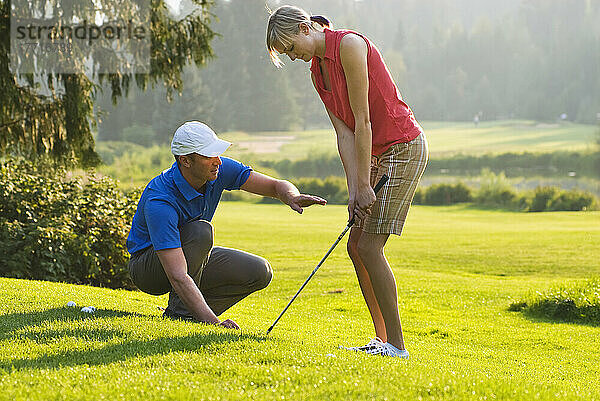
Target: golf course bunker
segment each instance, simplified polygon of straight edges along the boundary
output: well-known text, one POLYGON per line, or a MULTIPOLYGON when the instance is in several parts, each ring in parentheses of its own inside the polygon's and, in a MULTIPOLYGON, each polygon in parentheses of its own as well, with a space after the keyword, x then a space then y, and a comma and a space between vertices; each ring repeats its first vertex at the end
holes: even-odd
POLYGON ((264 136, 252 138, 252 141, 241 141, 234 144, 241 149, 246 150, 252 153, 262 154, 279 152, 282 146, 291 142, 297 138, 294 136, 264 136))

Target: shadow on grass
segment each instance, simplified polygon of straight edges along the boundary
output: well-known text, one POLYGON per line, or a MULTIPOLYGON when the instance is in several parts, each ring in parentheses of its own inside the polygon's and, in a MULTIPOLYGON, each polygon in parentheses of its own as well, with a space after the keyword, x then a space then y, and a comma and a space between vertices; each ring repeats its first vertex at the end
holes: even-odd
POLYGON ((590 311, 584 308, 564 307, 564 309, 558 308, 554 305, 552 309, 532 308, 523 302, 518 302, 510 305, 507 310, 511 312, 520 312, 523 317, 533 323, 560 324, 569 324, 592 327, 600 327, 600 322, 593 317, 597 315, 597 307, 590 311))
MULTIPOLYGON (((94 314, 87 314, 80 312, 80 308, 64 307, 24 313, 17 313, 0 315, 0 340, 12 338, 14 332, 29 326, 36 326, 51 321, 59 321, 68 322, 81 321, 91 319, 110 317, 116 317, 135 316, 144 317, 145 315, 134 313, 105 309, 99 310, 94 314)), ((113 330, 117 333, 121 333, 121 331, 113 330)))
MULTIPOLYGON (((56 321, 69 322, 115 317, 136 316, 148 318, 148 316, 132 313, 113 310, 99 310, 93 315, 86 315, 72 308, 56 308, 44 311, 4 315, 0 317, 0 339, 26 338, 41 344, 48 342, 56 345, 60 339, 75 337, 87 341, 91 339, 90 349, 68 350, 31 358, 11 359, 0 361, 0 370, 13 371, 13 370, 58 368, 82 365, 104 365, 126 360, 132 358, 180 352, 210 352, 213 347, 221 344, 247 340, 261 342, 266 340, 266 336, 231 331, 220 333, 196 333, 180 337, 161 337, 149 339, 126 339, 132 333, 108 326, 104 328, 83 328, 49 329, 36 333, 14 333, 24 328, 38 326, 44 323, 56 321), (102 344, 103 340, 112 342, 106 345, 102 344), (123 341, 115 344, 115 339, 123 341)), ((164 323, 173 323, 169 320, 164 323)))
POLYGON ((522 312, 522 315, 528 320, 533 323, 558 324, 569 324, 581 326, 586 326, 591 327, 600 328, 600 323, 581 320, 560 318, 553 318, 545 316, 542 316, 528 312, 522 312))

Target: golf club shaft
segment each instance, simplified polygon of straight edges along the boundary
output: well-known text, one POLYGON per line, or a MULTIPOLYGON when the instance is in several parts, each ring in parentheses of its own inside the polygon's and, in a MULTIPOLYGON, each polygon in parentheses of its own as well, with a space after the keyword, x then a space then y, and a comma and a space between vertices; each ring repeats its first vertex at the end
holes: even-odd
POLYGON ((320 267, 325 260, 344 236, 351 226, 349 223, 344 230, 337 239, 309 276, 297 292, 292 298, 277 318, 272 325, 267 331, 267 335, 271 331, 276 324, 287 310, 299 294, 308 283, 320 267))
MULTIPOLYGON (((354 215, 353 217, 339 236, 312 272, 308 277, 300 288, 292 298, 268 330, 266 334, 269 334, 274 327, 280 319, 310 280, 315 274, 330 254, 345 235, 354 223, 355 221, 354 215)), ((374 189, 376 195, 390 177, 384 174, 381 178, 376 185, 374 189)))

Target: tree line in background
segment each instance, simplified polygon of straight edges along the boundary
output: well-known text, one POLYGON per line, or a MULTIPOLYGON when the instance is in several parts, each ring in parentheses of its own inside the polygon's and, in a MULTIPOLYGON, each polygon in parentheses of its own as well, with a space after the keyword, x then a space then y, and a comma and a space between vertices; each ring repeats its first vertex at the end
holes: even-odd
MULTIPOLYGON (((94 82, 82 74, 58 74, 51 69, 41 70, 38 75, 14 76, 9 69, 10 37, 10 0, 0 0, 0 92, 3 100, 0 106, 0 154, 35 158, 43 154, 84 166, 99 163, 91 133, 97 128, 99 140, 126 140, 144 144, 167 142, 177 124, 190 119, 203 119, 219 130, 241 130, 250 131, 302 129, 329 125, 309 79, 308 66, 303 63, 289 63, 282 72, 271 65, 265 49, 264 37, 267 14, 263 0, 218 0, 214 3, 202 0, 182 1, 177 19, 170 16, 165 1, 151 1, 152 60, 149 74, 99 74, 94 82), (198 67, 206 64, 214 53, 216 57, 203 70, 198 67), (39 92, 37 86, 45 86, 46 93, 39 92), (219 40, 212 40, 215 32, 220 34, 219 40)), ((407 101, 421 120, 465 120, 477 115, 480 119, 523 118, 554 120, 559 116, 580 122, 594 122, 600 109, 600 24, 600 3, 589 0, 508 0, 503 2, 466 0, 447 1, 339 0, 296 0, 297 4, 312 12, 329 16, 337 27, 353 28, 365 33, 379 45, 407 101)), ((31 15, 43 7, 57 9, 61 2, 26 1, 31 15)), ((82 16, 95 12, 89 5, 78 10, 82 16)), ((103 9, 115 10, 110 0, 103 0, 103 9)), ((134 8, 118 12, 135 12, 134 8)))
MULTIPOLYGON (((508 0, 500 4, 496 1, 390 0, 332 0, 325 2, 314 0, 291 1, 314 14, 328 15, 336 28, 351 28, 366 34, 378 45, 404 97, 420 120, 472 120, 476 114, 480 120, 513 118, 552 121, 562 118, 579 122, 594 123, 600 110, 600 22, 600 3, 589 0, 508 0)), ((268 15, 264 0, 218 0, 211 10, 217 18, 210 27, 221 36, 212 42, 215 58, 205 68, 187 67, 183 75, 184 89, 170 104, 166 100, 166 91, 158 87, 145 92, 135 88, 113 109, 108 93, 99 94, 95 105, 102 118, 98 128, 100 140, 127 140, 146 145, 168 141, 177 125, 186 120, 197 119, 206 121, 219 131, 239 130, 250 131, 301 129, 329 126, 327 118, 310 81, 307 63, 287 63, 281 71, 271 64, 265 48, 265 32, 268 15)), ((270 7, 279 5, 271 0, 270 7)))

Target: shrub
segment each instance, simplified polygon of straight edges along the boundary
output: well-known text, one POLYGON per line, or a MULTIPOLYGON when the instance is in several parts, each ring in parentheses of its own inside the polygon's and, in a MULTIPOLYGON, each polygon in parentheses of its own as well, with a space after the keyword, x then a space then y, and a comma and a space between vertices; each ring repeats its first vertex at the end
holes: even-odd
POLYGON ((416 191, 412 201, 412 204, 416 204, 420 205, 424 204, 425 191, 426 190, 419 186, 416 191))
MULTIPOLYGON (((112 164, 99 166, 98 170, 101 174, 113 177, 119 180, 119 186, 123 189, 133 189, 141 186, 145 186, 152 178, 160 173, 164 169, 174 163, 174 159, 169 148, 162 146, 155 145, 148 148, 144 148, 124 142, 113 142, 110 146, 119 146, 126 150, 122 153, 116 152, 111 153, 110 150, 100 152, 102 157, 112 157, 112 164)), ((101 147, 106 149, 103 143, 101 147)))
POLYGON ((305 193, 319 196, 327 200, 329 204, 348 204, 348 196, 346 184, 346 180, 341 177, 330 176, 323 180, 318 178, 301 178, 294 183, 302 193, 305 193))
POLYGON ((520 211, 526 212, 530 210, 532 203, 532 196, 531 191, 525 191, 527 192, 520 193, 517 200, 517 209, 520 211))
POLYGON ((600 324, 600 278, 594 278, 578 284, 570 286, 563 286, 549 290, 543 293, 539 292, 525 301, 516 302, 510 305, 508 309, 512 311, 520 311, 533 316, 563 321, 593 324, 600 324))
POLYGON ((476 203, 483 206, 504 208, 509 209, 517 209, 519 202, 519 197, 506 178, 503 172, 497 175, 485 168, 482 172, 482 180, 481 185, 474 198, 476 203))
POLYGON ((518 202, 519 198, 516 191, 511 188, 504 188, 506 189, 490 190, 491 189, 484 190, 480 190, 477 196, 477 200, 480 205, 486 206, 503 208, 510 209, 518 208, 518 202))
POLYGON ((140 155, 140 157, 145 157, 142 155, 145 150, 143 146, 128 142, 120 141, 97 141, 96 146, 96 151, 105 165, 112 165, 116 159, 127 153, 136 154, 140 155))
POLYGON ((448 205, 452 204, 472 201, 472 197, 471 190, 464 183, 460 182, 455 184, 438 184, 432 185, 425 190, 423 202, 427 205, 448 205))
MULTIPOLYGON (((535 152, 471 155, 455 155, 444 158, 434 158, 429 160, 425 176, 437 175, 442 173, 457 176, 463 175, 472 176, 478 175, 482 169, 487 168, 497 174, 503 172, 509 177, 534 176, 557 177, 555 176, 566 177, 569 172, 574 171, 578 177, 598 177, 600 158, 600 151, 575 152, 571 151, 558 151, 554 152, 535 152)), ((285 159, 277 161, 264 161, 265 165, 276 170, 280 176, 291 177, 317 177, 327 175, 345 175, 339 156, 333 153, 322 153, 316 152, 303 159, 295 160, 285 159)))
POLYGON ((263 161, 262 164, 266 167, 272 168, 281 176, 294 178, 303 177, 321 177, 326 175, 331 176, 344 176, 344 170, 340 158, 337 154, 329 153, 318 153, 310 155, 308 158, 293 161, 288 159, 277 161, 263 161))
POLYGON ((553 211, 574 211, 593 210, 598 207, 598 202, 595 196, 591 193, 575 189, 566 191, 555 187, 539 187, 534 190, 530 206, 528 210, 532 212, 553 211))
POLYGON ((531 176, 560 176, 565 177, 571 170, 581 177, 598 177, 598 171, 596 165, 600 152, 596 151, 579 152, 567 151, 556 151, 547 153, 535 152, 513 153, 474 155, 464 155, 460 154, 445 158, 430 159, 426 175, 438 174, 443 170, 452 175, 468 175, 473 176, 478 175, 482 168, 488 168, 495 173, 505 172, 508 177, 531 176))
POLYGON ((4 184, 0 190, 0 271, 2 276, 78 283, 115 288, 132 288, 128 273, 127 263, 129 256, 125 247, 125 241, 139 197, 139 191, 124 194, 118 191, 115 182, 109 178, 90 175, 83 177, 71 177, 63 170, 56 170, 47 166, 35 166, 25 161, 8 161, 0 165, 0 181, 4 184))
POLYGON ((554 199, 558 197, 560 190, 555 187, 549 187, 537 187, 534 192, 529 211, 534 212, 540 212, 548 210, 549 205, 553 202, 554 199))
POLYGON ((572 190, 568 191, 562 191, 557 197, 553 199, 548 208, 551 211, 580 211, 593 209, 595 205, 595 197, 590 193, 578 190, 572 190))

